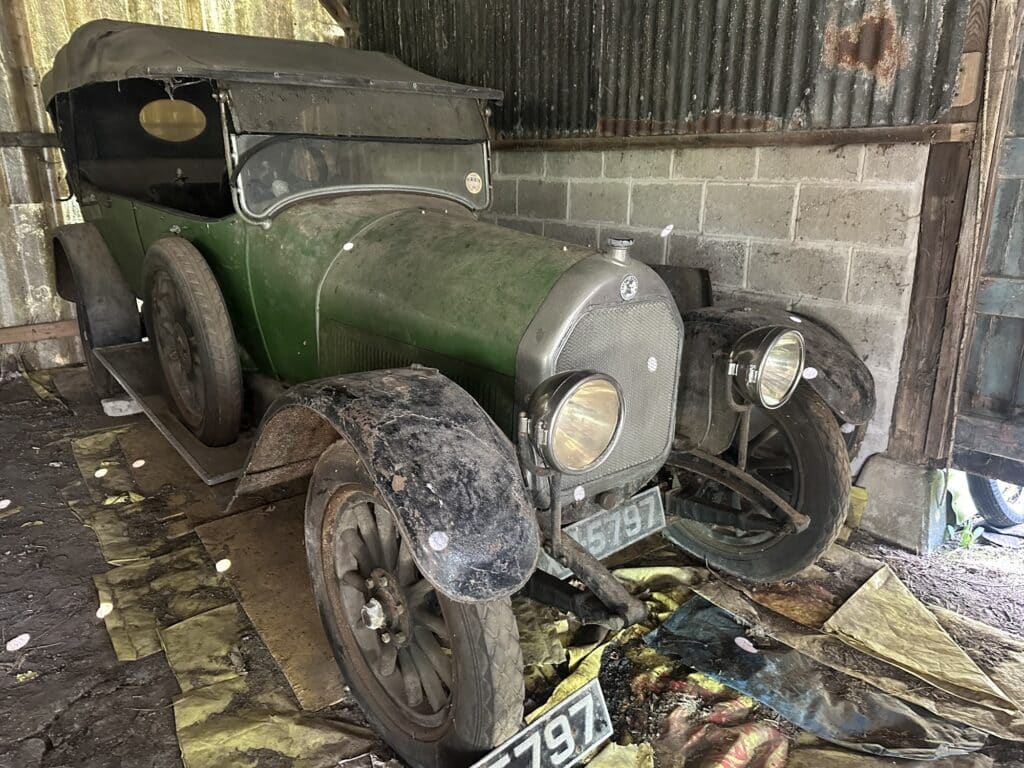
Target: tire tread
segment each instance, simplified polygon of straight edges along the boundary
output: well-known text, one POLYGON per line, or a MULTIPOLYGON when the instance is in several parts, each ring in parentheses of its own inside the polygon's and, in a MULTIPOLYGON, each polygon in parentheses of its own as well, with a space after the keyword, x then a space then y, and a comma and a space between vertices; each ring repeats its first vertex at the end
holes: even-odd
POLYGON ((146 261, 147 276, 159 266, 170 272, 175 279, 181 282, 183 300, 189 304, 189 313, 202 328, 195 329, 211 365, 211 370, 207 372, 206 410, 197 437, 209 446, 224 445, 237 439, 241 421, 242 381, 237 346, 230 317, 217 281, 205 259, 192 244, 181 238, 169 237, 157 241, 150 247, 146 261))

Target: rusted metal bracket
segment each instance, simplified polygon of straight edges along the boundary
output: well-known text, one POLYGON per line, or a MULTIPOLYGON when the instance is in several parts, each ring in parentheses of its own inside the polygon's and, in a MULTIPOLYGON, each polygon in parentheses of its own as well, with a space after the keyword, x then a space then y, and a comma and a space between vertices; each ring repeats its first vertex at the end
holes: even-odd
POLYGON ((645 620, 648 613, 647 608, 643 602, 629 593, 624 587, 601 562, 569 536, 563 536, 562 541, 562 549, 560 561, 574 573, 603 604, 624 620, 626 627, 645 620))
POLYGON ((612 613, 606 605, 592 592, 583 591, 566 582, 538 569, 531 577, 528 583, 519 594, 540 603, 554 607, 563 612, 573 614, 582 624, 602 626, 614 631, 625 627, 625 620, 620 616, 612 613))
POLYGON ((698 450, 687 452, 672 451, 666 462, 667 466, 689 472, 716 482, 755 504, 766 508, 777 507, 788 519, 783 528, 783 532, 800 533, 807 529, 810 523, 810 518, 800 512, 770 488, 747 473, 719 458, 698 450))

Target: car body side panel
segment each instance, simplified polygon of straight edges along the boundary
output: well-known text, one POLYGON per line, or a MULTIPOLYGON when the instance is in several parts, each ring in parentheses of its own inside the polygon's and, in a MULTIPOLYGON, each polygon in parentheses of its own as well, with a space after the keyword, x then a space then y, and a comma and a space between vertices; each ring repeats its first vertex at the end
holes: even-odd
MULTIPOLYGON (((135 202, 135 215, 144 253, 156 241, 162 238, 176 236, 188 240, 202 253, 214 274, 229 311, 236 339, 244 352, 242 356, 243 366, 272 374, 273 368, 265 346, 250 292, 246 255, 246 231, 250 226, 235 215, 215 220, 190 215, 182 212, 142 203, 135 202)), ((133 286, 141 297, 141 269, 138 284, 133 286)))

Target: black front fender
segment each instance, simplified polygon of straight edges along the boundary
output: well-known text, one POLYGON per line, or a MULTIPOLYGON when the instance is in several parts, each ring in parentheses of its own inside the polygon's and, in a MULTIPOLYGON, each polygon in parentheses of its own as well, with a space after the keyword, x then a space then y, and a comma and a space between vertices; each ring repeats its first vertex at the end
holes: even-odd
POLYGON ((351 374, 299 385, 287 391, 269 408, 230 507, 236 512, 262 500, 265 489, 309 476, 322 451, 339 438, 348 441, 372 477, 377 490, 395 511, 402 534, 410 544, 414 559, 426 579, 454 601, 477 602, 508 596, 520 589, 534 570, 541 545, 535 511, 527 496, 512 444, 467 392, 433 369, 414 368, 351 374))
POLYGON ((682 378, 680 389, 680 430, 693 442, 710 452, 717 453, 726 448, 736 422, 736 414, 726 407, 718 407, 721 393, 713 390, 717 378, 711 375, 715 360, 727 355, 736 341, 747 332, 768 326, 791 328, 800 332, 805 340, 807 368, 814 368, 815 375, 802 381, 801 386, 810 386, 841 419, 855 425, 867 424, 875 412, 875 384, 870 371, 845 339, 815 321, 796 312, 765 306, 715 306, 691 310, 682 314, 687 338, 684 347, 682 378))

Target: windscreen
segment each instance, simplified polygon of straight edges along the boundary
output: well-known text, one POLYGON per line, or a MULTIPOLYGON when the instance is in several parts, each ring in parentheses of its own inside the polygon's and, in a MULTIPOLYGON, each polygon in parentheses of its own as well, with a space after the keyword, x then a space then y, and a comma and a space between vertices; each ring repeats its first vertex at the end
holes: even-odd
POLYGON ((239 159, 236 173, 240 200, 247 212, 256 217, 265 217, 291 202, 318 195, 377 190, 421 192, 453 199, 473 209, 485 208, 489 197, 485 142, 444 142, 281 135, 242 135, 237 137, 239 159))

